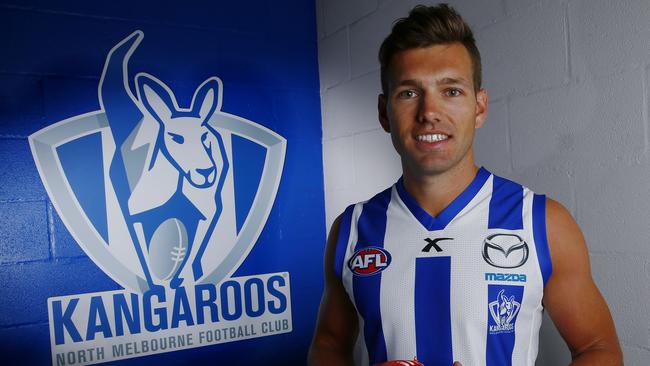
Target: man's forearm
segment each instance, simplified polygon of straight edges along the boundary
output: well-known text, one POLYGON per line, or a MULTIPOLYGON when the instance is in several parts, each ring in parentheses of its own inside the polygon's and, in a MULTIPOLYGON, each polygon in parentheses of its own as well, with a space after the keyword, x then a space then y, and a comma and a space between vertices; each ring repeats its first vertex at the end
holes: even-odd
POLYGON ((573 356, 573 360, 570 366, 623 366, 623 357, 620 349, 617 349, 600 347, 600 348, 589 349, 573 356))

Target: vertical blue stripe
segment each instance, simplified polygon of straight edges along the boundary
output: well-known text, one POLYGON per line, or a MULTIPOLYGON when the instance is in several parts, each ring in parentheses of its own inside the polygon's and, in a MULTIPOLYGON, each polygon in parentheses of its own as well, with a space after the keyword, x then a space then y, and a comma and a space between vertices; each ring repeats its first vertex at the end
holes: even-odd
POLYGON ((493 177, 493 191, 489 207, 489 213, 488 228, 493 229, 499 229, 518 230, 523 229, 523 187, 515 182, 496 176, 493 177))
POLYGON ((486 353, 486 366, 512 366, 512 356, 514 348, 516 334, 515 329, 516 322, 523 298, 524 286, 496 285, 488 285, 488 306, 487 313, 488 321, 486 353), (503 321, 508 317, 508 313, 501 314, 499 310, 505 303, 499 296, 502 290, 505 300, 512 300, 519 305, 517 307, 517 312, 512 319, 508 321, 503 321), (494 314, 489 310, 493 303, 497 303, 493 310, 494 314), (500 326, 497 322, 495 316, 500 318, 500 326))
MULTIPOLYGON (((358 310, 364 321, 364 337, 368 352, 370 364, 387 361, 386 345, 381 320, 380 303, 381 273, 368 276, 353 276, 353 286, 354 300, 358 310)), ((357 226, 358 238, 354 251, 371 246, 383 248, 387 219, 387 210, 391 195, 391 188, 380 193, 364 204, 357 226)))
POLYGON ((414 299, 415 303, 415 320, 417 359, 425 365, 452 365, 453 361, 450 294, 451 257, 446 256, 442 257, 416 258, 415 289, 414 299))
POLYGON ((543 279, 544 286, 545 286, 552 272, 552 262, 548 245, 546 225, 546 199, 545 195, 541 195, 535 194, 533 200, 533 235, 535 242, 535 246, 539 264, 543 279))
POLYGON ((354 209, 354 205, 349 205, 346 209, 341 216, 335 250, 334 265, 334 270, 337 276, 341 279, 342 275, 343 263, 348 243, 351 225, 352 213, 354 209))

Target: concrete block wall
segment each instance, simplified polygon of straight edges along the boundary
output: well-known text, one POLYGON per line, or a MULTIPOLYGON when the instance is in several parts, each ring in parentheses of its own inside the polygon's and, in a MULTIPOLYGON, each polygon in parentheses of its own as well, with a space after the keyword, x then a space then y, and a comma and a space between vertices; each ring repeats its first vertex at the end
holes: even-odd
MULTIPOLYGON (((483 59, 484 82, 490 98, 489 118, 477 135, 475 145, 478 162, 494 172, 514 179, 563 203, 575 216, 585 235, 591 257, 593 275, 611 309, 623 348, 627 365, 650 365, 650 164, 650 136, 648 124, 648 85, 650 74, 650 2, 643 0, 610 1, 606 0, 449 0, 473 27, 483 59)), ((380 43, 388 33, 394 20, 405 15, 418 2, 410 0, 317 0, 323 131, 325 192, 327 225, 350 203, 366 199, 394 182, 400 174, 400 164, 387 135, 381 129, 376 118, 376 96, 380 92, 377 52, 380 43)), ((567 364, 571 357, 552 324, 547 318, 542 327, 538 365, 567 364)))

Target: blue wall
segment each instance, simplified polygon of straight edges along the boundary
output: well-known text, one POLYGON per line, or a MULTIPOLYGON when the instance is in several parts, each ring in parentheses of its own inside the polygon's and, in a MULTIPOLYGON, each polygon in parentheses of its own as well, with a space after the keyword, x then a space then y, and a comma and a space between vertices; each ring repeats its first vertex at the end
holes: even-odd
POLYGON ((321 129, 314 2, 305 0, 203 1, 171 2, 147 1, 26 1, 0 3, 0 120, 0 284, 0 364, 47 364, 51 362, 47 304, 48 297, 122 289, 88 258, 68 232, 49 200, 35 166, 27 140, 29 135, 60 120, 99 109, 97 88, 107 52, 117 43, 136 29, 143 30, 145 38, 131 60, 131 74, 146 70, 168 84, 174 91, 180 105, 188 105, 196 87, 208 77, 219 76, 224 86, 222 110, 260 123, 287 139, 287 149, 283 174, 273 209, 258 242, 234 276, 287 271, 291 274, 293 332, 284 334, 132 359, 119 364, 270 364, 295 365, 304 363, 314 324, 322 286, 322 252, 325 239, 321 145, 321 129))

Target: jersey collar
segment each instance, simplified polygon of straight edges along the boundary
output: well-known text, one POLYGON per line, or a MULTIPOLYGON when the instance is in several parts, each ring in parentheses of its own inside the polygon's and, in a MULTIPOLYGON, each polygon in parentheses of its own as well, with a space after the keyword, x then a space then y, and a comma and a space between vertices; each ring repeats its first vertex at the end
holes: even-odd
POLYGON ((481 167, 472 181, 461 194, 456 197, 452 202, 435 217, 432 216, 422 208, 412 196, 407 191, 404 186, 403 177, 401 177, 396 184, 397 193, 408 209, 419 222, 429 231, 440 230, 444 229, 458 214, 476 195, 492 173, 481 167))

